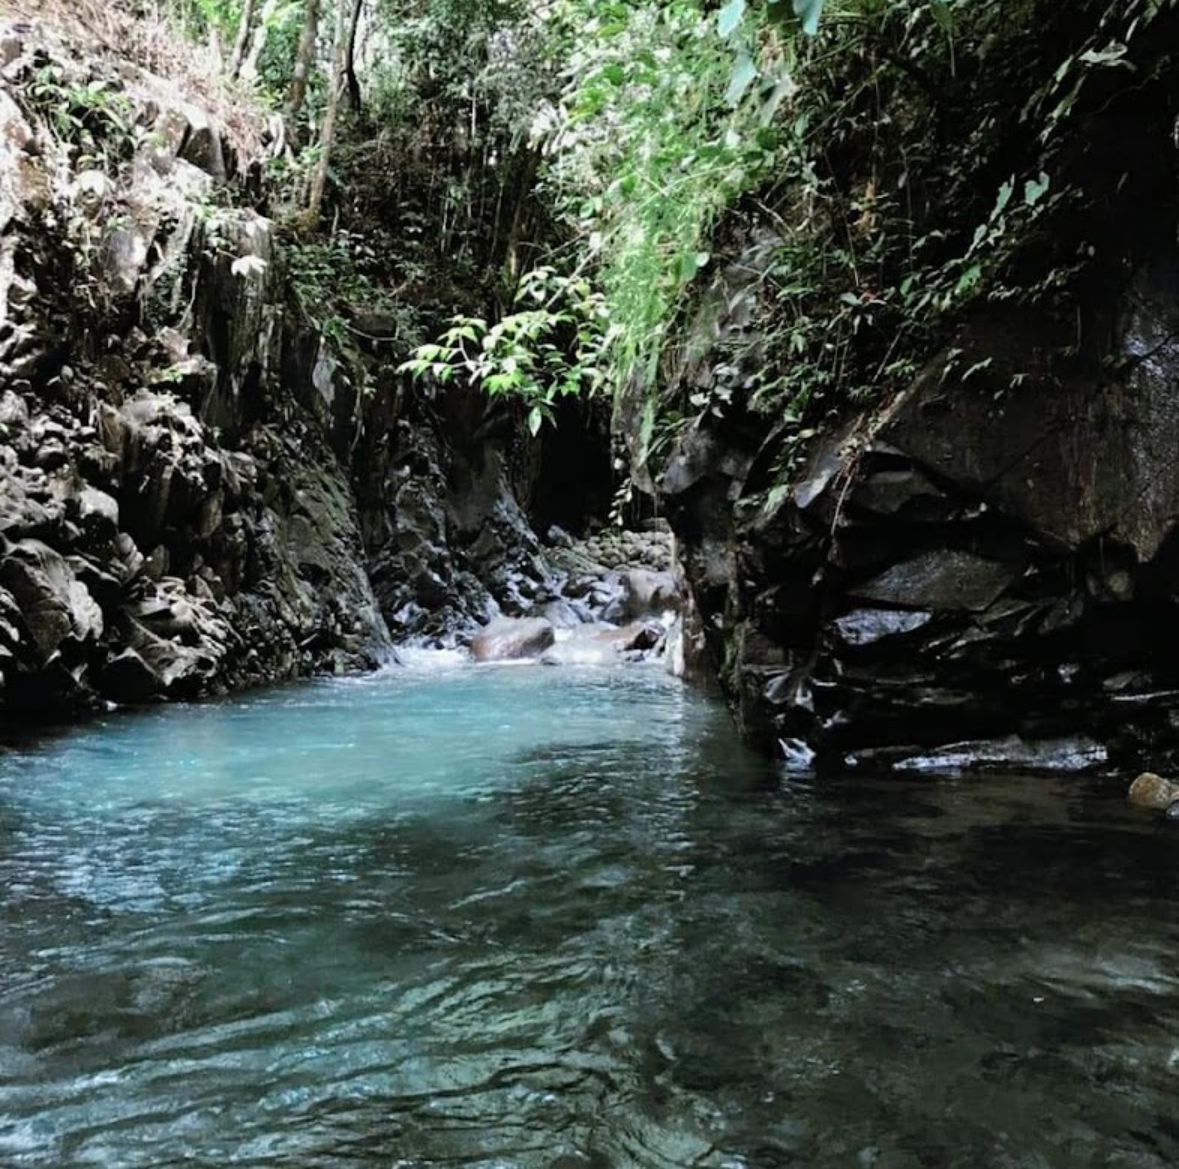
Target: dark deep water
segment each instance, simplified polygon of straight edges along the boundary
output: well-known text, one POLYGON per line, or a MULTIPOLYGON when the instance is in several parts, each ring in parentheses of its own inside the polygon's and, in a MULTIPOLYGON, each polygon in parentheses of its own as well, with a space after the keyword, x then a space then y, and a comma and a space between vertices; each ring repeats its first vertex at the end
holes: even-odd
POLYGON ((224 703, 113 717, 0 759, 0 1167, 211 1167, 750 1167, 1170 1167, 1179 1162, 1179 831, 1125 809, 1119 789, 1072 780, 781 780, 741 751, 720 709, 652 670, 454 669, 307 685, 224 703))

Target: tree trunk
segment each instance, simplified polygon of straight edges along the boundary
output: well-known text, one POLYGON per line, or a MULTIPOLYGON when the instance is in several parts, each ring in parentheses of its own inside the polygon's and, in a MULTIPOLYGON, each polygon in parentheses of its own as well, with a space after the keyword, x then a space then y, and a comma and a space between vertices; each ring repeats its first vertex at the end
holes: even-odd
POLYGON ((287 109, 288 116, 292 118, 299 113, 305 100, 309 76, 314 61, 320 15, 321 0, 306 0, 304 24, 299 41, 288 100, 287 109))
POLYGON ((353 112, 359 113, 362 102, 362 93, 355 69, 355 54, 357 33, 364 0, 354 0, 352 11, 348 36, 345 69, 350 106, 353 112))
POLYGON ((265 0, 258 22, 250 42, 250 46, 240 71, 241 76, 248 80, 257 79, 259 62, 266 43, 268 28, 281 0, 265 0))
POLYGON ((313 231, 319 220, 329 166, 345 73, 348 42, 348 21, 346 16, 350 0, 337 0, 336 21, 332 72, 319 140, 319 154, 311 179, 309 198, 304 218, 307 229, 313 231))
POLYGON ((234 79, 239 76, 244 59, 253 24, 256 7, 256 0, 244 0, 237 32, 232 51, 230 65, 230 74, 234 79))

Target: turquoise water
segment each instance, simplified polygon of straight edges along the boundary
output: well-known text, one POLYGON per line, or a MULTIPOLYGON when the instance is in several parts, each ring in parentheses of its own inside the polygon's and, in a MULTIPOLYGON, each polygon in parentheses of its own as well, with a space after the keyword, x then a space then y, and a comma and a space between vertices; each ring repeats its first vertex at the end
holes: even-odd
POLYGON ((193 1167, 685 1168, 1173 1166, 1179 1158, 1179 916, 1173 911, 1179 833, 1125 810, 1118 791, 1064 780, 786 781, 741 750, 722 710, 651 669, 450 668, 310 684, 221 703, 117 715, 0 758, 0 1167, 193 1167))

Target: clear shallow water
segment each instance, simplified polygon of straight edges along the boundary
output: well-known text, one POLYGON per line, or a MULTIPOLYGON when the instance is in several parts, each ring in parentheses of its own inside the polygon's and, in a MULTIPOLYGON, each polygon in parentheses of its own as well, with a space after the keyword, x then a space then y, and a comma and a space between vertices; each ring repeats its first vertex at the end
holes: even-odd
POLYGON ((0 1167, 484 1167, 532 1169, 700 1167, 1164 1167, 1179 1161, 1179 917, 1174 913, 1179 833, 1125 810, 1118 792, 1061 780, 782 782, 739 749, 722 711, 655 672, 471 668, 319 683, 219 704, 114 717, 0 759, 0 1167))

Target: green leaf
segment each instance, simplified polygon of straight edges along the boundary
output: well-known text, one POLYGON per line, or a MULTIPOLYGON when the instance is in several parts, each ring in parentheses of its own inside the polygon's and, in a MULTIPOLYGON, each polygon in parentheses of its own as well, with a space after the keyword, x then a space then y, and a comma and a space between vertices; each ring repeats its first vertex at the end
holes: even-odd
POLYGON ((752 83, 758 76, 758 70, 749 55, 744 54, 739 59, 733 70, 725 96, 725 100, 728 105, 734 107, 738 105, 752 83))
POLYGON ((970 291, 979 283, 982 273, 980 265, 975 263, 965 269, 957 282, 954 292, 954 296, 960 296, 970 291))
POLYGON ((797 92, 797 85, 788 74, 783 73, 779 78, 768 96, 763 102, 759 111, 759 123, 764 127, 770 124, 783 101, 797 92))
POLYGON ((684 254, 680 259, 680 279, 685 283, 689 282, 696 276, 698 272, 710 259, 710 253, 703 251, 684 254))
POLYGON ((1027 206, 1034 206, 1048 190, 1050 183, 1050 178, 1047 173, 1041 172, 1037 180, 1027 180, 1024 189, 1024 201, 1027 206))
POLYGON ((990 215, 990 221, 993 222, 1003 213, 1011 199, 1014 189, 1014 180, 1010 179, 1002 184, 1000 188, 996 203, 990 215))
POLYGON ((544 418, 542 408, 538 405, 532 407, 528 414, 527 423, 530 434, 535 437, 543 424, 544 418))
POLYGON ((824 3, 824 0, 793 0, 793 9, 801 24, 803 31, 806 35, 813 36, 817 34, 824 3))
POLYGON ((930 0, 931 13, 938 24, 947 35, 953 34, 953 16, 950 10, 947 0, 930 0))
POLYGON ((729 0, 720 10, 717 15, 717 32, 723 38, 729 38, 739 25, 744 14, 746 6, 745 0, 729 0))

